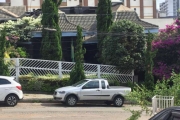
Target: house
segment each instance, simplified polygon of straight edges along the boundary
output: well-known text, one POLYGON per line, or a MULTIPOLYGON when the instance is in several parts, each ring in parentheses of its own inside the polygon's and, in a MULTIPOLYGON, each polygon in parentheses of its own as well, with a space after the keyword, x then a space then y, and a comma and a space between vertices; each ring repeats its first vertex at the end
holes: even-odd
MULTIPOLYGON (((97 27, 96 14, 65 14, 65 13, 61 11, 59 12, 60 18, 60 25, 59 23, 62 33, 62 42, 63 56, 65 61, 73 61, 72 55, 73 47, 75 43, 77 31, 76 30, 77 25, 79 25, 81 26, 83 30, 84 42, 84 47, 86 48, 86 52, 84 60, 89 63, 98 63, 95 57, 97 52, 97 43, 98 41, 96 36, 97 32, 96 25, 97 27)), ((143 26, 144 28, 144 33, 148 33, 149 30, 152 33, 158 33, 159 28, 158 27, 158 26, 141 20, 135 11, 120 4, 118 4, 112 7, 113 16, 113 20, 114 22, 117 21, 124 19, 131 20, 131 21, 143 26)), ((41 38, 42 38, 41 31, 34 31, 32 32, 33 36, 33 40, 32 38, 34 49, 34 58, 38 58, 40 57, 39 50, 40 52, 41 38)))
POLYGON ((26 16, 25 11, 25 6, 0 6, 0 23, 2 23, 9 20, 13 20, 16 21, 16 20, 25 16, 26 16))

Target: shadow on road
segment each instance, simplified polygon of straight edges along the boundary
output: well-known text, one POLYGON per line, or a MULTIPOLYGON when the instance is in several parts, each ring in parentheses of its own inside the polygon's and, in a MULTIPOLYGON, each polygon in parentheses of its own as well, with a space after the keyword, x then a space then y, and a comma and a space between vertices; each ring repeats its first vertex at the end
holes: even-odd
MULTIPOLYGON (((111 107, 118 108, 120 107, 116 107, 113 105, 100 104, 90 103, 80 103, 78 104, 72 108, 76 107, 108 107, 113 108, 111 107)), ((65 104, 59 103, 43 103, 40 105, 47 107, 58 107, 71 108, 71 107, 66 106, 65 104)))
POLYGON ((1 102, 3 103, 0 102, 0 107, 8 107, 5 103, 1 102))

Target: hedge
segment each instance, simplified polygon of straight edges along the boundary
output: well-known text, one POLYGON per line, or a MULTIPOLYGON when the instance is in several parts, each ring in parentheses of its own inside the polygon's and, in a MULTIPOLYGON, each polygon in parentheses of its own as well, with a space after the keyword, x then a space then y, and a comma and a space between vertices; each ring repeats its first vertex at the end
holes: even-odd
POLYGON ((54 92, 54 90, 60 87, 68 86, 69 84, 69 77, 61 78, 58 77, 60 76, 53 75, 39 76, 27 75, 23 75, 19 77, 19 81, 22 86, 23 91, 30 91, 45 92, 52 92, 50 93, 54 92))

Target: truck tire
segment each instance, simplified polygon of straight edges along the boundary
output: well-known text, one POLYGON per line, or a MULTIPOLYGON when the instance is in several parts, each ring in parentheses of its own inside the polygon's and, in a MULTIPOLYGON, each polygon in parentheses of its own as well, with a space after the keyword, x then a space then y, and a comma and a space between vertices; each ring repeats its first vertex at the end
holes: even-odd
POLYGON ((120 96, 116 96, 118 97, 115 97, 113 102, 114 106, 119 107, 121 107, 124 103, 124 98, 120 96))
POLYGON ((77 102, 77 97, 74 95, 69 95, 66 99, 66 105, 71 106, 75 106, 77 102))

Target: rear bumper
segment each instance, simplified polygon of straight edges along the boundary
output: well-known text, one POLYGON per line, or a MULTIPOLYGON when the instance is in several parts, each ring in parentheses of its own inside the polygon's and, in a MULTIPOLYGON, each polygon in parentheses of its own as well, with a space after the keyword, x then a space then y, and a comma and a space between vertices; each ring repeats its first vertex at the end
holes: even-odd
POLYGON ((20 90, 18 96, 20 101, 21 100, 25 97, 24 96, 22 90, 21 92, 20 90))

